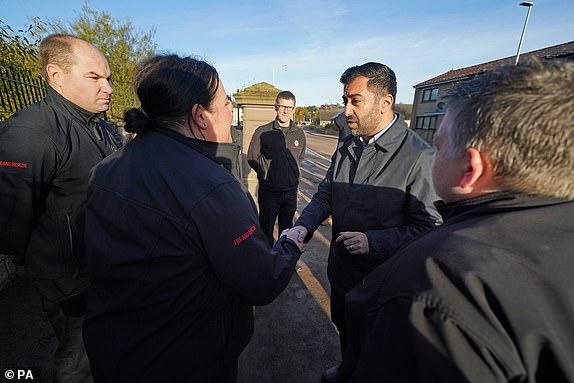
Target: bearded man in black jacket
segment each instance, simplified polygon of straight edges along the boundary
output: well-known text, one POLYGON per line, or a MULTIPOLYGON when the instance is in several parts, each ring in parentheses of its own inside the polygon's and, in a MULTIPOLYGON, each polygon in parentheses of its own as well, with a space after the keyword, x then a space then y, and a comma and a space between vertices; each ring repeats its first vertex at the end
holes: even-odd
POLYGON ((109 108, 112 93, 110 68, 104 56, 95 46, 74 36, 57 34, 46 37, 41 43, 39 49, 42 70, 48 84, 46 97, 37 103, 17 113, 0 125, 0 253, 13 255, 16 265, 23 265, 40 293, 43 307, 59 342, 54 358, 54 382, 92 382, 89 365, 82 341, 81 330, 86 294, 89 284, 79 232, 75 225, 85 203, 90 168, 118 148, 119 136, 98 116, 109 108))
POLYGON ((342 382, 557 382, 574 381, 574 281, 572 277, 574 238, 574 100, 574 63, 552 60, 504 67, 462 84, 450 94, 446 115, 435 137, 436 152, 432 170, 435 189, 443 201, 436 203, 444 219, 443 225, 420 237, 375 270, 346 295, 346 323, 348 331, 348 346, 340 369, 342 382))

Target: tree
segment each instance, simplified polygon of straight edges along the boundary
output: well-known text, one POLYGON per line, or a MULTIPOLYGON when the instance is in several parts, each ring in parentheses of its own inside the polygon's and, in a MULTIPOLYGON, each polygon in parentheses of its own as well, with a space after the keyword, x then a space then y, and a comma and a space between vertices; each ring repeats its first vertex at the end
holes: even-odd
POLYGON ((402 115, 405 120, 410 120, 411 118, 412 108, 413 104, 409 104, 397 103, 399 104, 395 104, 394 110, 398 113, 402 115))
POLYGON ((307 112, 306 120, 310 121, 313 124, 318 124, 319 122, 319 117, 318 108, 314 105, 310 106, 306 106, 307 112))
POLYGON ((99 48, 108 60, 112 72, 114 92, 108 118, 115 120, 121 120, 124 109, 137 106, 137 100, 133 88, 133 82, 139 63, 155 53, 157 46, 154 40, 156 30, 154 26, 150 31, 146 32, 135 29, 132 23, 129 19, 122 21, 116 19, 107 11, 100 11, 90 8, 88 0, 82 7, 81 12, 76 13, 76 18, 68 26, 58 20, 50 21, 52 32, 61 33, 70 33, 90 42, 99 48))
POLYGON ((38 57, 38 47, 41 34, 45 25, 39 19, 34 18, 26 29, 15 30, 0 19, 0 67, 5 69, 9 67, 16 71, 37 77, 41 74, 38 57))
POLYGON ((305 107, 296 107, 294 115, 294 119, 296 123, 299 123, 306 120, 307 110, 305 107))
POLYGON ((42 26, 39 20, 33 19, 27 29, 15 30, 0 19, 0 120, 7 118, 12 114, 40 100, 45 94, 44 90, 46 85, 41 75, 38 57, 38 48, 42 26))

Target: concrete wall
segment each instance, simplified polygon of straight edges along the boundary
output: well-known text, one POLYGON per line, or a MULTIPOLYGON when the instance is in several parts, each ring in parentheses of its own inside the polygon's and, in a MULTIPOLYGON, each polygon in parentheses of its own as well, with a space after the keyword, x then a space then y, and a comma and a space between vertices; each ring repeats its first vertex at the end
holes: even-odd
MULTIPOLYGON (((242 122, 241 120, 242 130, 242 150, 246 154, 254 132, 256 128, 271 121, 276 117, 276 113, 274 109, 275 99, 277 95, 281 90, 276 88, 270 84, 262 82, 233 94, 236 103, 241 110, 242 122)), ((252 195, 256 197, 257 185, 257 177, 254 171, 249 168, 244 171, 244 182, 252 195)))
POLYGON ((410 127, 412 129, 430 143, 432 143, 433 137, 436 130, 440 125, 445 113, 447 101, 444 97, 447 93, 457 82, 447 82, 449 83, 435 84, 415 89, 410 127), (429 130, 417 129, 417 118, 426 116, 437 116, 435 130, 429 130), (438 96, 436 100, 423 102, 422 99, 424 90, 434 89, 432 88, 438 88, 438 96))

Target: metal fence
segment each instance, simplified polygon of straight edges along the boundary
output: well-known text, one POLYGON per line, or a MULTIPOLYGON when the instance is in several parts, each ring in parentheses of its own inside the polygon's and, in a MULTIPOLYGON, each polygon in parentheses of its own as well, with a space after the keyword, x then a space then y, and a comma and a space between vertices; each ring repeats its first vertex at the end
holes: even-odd
MULTIPOLYGON (((10 67, 6 68, 0 68, 0 121, 7 119, 14 113, 23 109, 30 105, 34 104, 46 95, 46 83, 42 76, 35 77, 30 74, 21 72, 10 67)), ((123 111, 128 108, 137 107, 139 104, 131 83, 118 82, 114 82, 113 86, 114 91, 110 108, 103 117, 114 122, 121 122, 123 115, 123 111)))
POLYGON ((38 101, 46 95, 46 84, 44 80, 41 76, 35 77, 29 74, 14 70, 11 66, 7 68, 0 68, 0 120, 6 119, 14 113, 38 101))

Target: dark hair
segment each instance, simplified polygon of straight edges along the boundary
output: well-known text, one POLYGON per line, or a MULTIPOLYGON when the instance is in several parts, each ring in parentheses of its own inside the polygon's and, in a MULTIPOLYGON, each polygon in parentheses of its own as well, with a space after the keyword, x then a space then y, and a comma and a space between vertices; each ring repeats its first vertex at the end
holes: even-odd
POLYGON ((279 99, 282 99, 293 100, 295 104, 296 103, 296 99, 294 94, 292 92, 288 91, 281 91, 276 97, 275 103, 277 104, 279 99))
POLYGON ((340 81, 343 85, 347 85, 358 77, 365 77, 369 79, 367 83, 368 89, 372 91, 380 98, 388 94, 392 95, 394 101, 396 99, 397 85, 395 73, 387 66, 383 64, 374 62, 369 62, 362 65, 350 67, 341 76, 340 81))
POLYGON ((131 133, 137 133, 156 127, 172 129, 177 129, 185 123, 190 123, 192 107, 198 104, 208 109, 216 93, 219 83, 219 76, 215 68, 204 61, 191 57, 180 57, 176 55, 156 55, 144 62, 137 73, 134 86, 141 104, 141 108, 132 108, 124 112, 125 130, 131 133))

